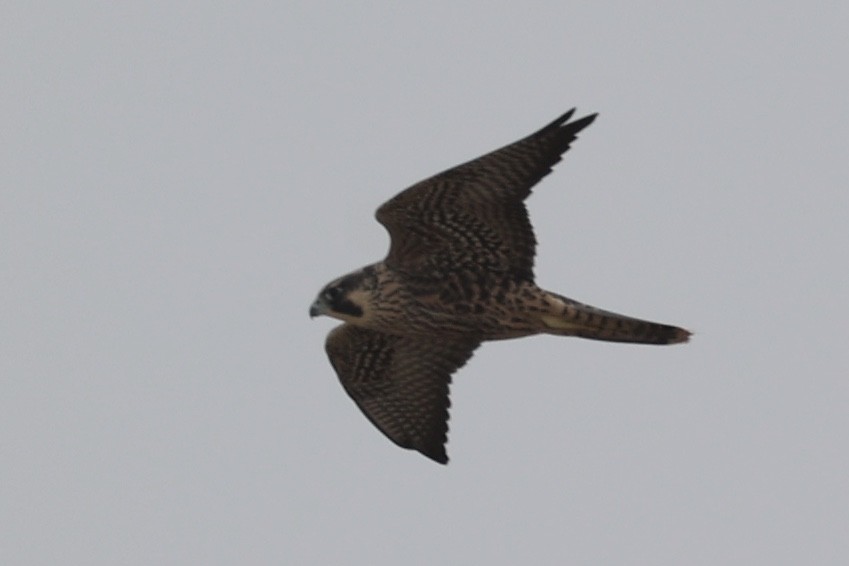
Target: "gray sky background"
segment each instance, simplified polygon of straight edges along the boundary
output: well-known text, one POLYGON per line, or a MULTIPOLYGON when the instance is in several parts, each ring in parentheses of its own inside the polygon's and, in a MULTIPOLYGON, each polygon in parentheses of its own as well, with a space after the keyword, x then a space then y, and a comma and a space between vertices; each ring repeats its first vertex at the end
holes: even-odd
POLYGON ((436 2, 422 5, 283 2, 106 4, 6 3, 0 19, 2 102, 0 106, 0 564, 845 564, 849 558, 849 211, 848 8, 839 2, 670 4, 529 2, 511 4, 436 2), (454 380, 448 468, 396 447, 370 425, 341 389, 322 349, 331 319, 308 320, 307 307, 327 280, 384 256, 389 239, 372 212, 397 191, 431 174, 526 135, 572 107, 601 114, 528 202, 539 241, 537 278, 542 286, 600 307, 689 327, 696 335, 689 346, 652 348, 543 337, 484 345, 454 380))

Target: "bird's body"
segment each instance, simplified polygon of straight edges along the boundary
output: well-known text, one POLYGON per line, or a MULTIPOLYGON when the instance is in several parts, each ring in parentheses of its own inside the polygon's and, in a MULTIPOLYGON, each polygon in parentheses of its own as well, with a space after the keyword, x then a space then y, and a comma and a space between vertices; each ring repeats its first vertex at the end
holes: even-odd
POLYGON ((378 209, 376 217, 388 230, 392 240, 388 258, 333 281, 324 288, 310 310, 310 315, 325 314, 345 321, 328 335, 326 350, 344 388, 376 426, 398 445, 414 449, 439 462, 448 462, 444 447, 447 431, 448 387, 452 373, 466 362, 481 342, 545 333, 619 342, 666 344, 688 341, 687 330, 604 311, 538 288, 533 277, 533 261, 536 242, 523 201, 568 148, 576 133, 594 121, 595 114, 569 123, 572 110, 531 136, 423 181, 398 194, 378 209))

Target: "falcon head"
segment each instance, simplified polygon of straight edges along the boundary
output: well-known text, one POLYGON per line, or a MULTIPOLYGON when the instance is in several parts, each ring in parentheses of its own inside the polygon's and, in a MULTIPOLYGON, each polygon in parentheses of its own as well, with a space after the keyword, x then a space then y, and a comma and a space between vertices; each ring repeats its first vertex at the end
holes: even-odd
POLYGON ((310 317, 325 315, 348 322, 355 322, 363 318, 375 283, 374 269, 367 267, 337 279, 327 284, 320 292, 311 306, 309 311, 310 317))

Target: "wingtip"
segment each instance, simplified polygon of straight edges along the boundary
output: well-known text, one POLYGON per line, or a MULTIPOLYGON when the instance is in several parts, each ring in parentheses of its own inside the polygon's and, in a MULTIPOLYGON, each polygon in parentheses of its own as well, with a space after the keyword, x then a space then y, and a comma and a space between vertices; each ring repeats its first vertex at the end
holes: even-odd
POLYGON ((443 446, 440 446, 439 449, 429 449, 419 448, 418 451, 425 456, 433 461, 443 465, 447 465, 449 460, 447 453, 443 446))
POLYGON ((550 123, 545 126, 534 135, 537 135, 554 130, 567 130, 573 134, 577 133, 591 124, 597 117, 599 113, 594 113, 580 118, 574 121, 568 122, 576 112, 576 108, 572 108, 550 123))
POLYGON ((576 107, 573 107, 558 118, 556 122, 562 124, 568 121, 576 111, 576 107))
POLYGON ((598 117, 598 113, 593 113, 565 125, 577 132, 585 128, 594 122, 597 117, 598 117))
POLYGON ((590 123, 594 122, 599 115, 598 111, 589 115, 584 118, 583 119, 590 123))

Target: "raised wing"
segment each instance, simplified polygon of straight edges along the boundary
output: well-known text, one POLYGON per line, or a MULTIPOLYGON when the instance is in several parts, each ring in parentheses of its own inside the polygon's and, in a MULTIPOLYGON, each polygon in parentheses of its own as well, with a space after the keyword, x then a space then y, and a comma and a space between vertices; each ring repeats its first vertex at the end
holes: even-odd
POLYGON ((462 340, 442 341, 437 337, 431 340, 390 335, 344 323, 331 331, 326 342, 326 351, 343 387, 369 420, 391 440, 403 448, 413 449, 440 463, 447 463, 448 459, 445 448, 448 427, 449 387, 452 373, 467 362, 480 342, 468 339, 462 340))
POLYGON ((596 113, 569 123, 574 108, 534 134, 495 151, 424 180, 405 190, 377 209, 376 218, 390 232, 391 244, 386 264, 397 271, 428 280, 439 280, 454 272, 501 274, 520 280, 532 280, 536 240, 523 202, 537 182, 550 172, 579 132, 594 121, 596 113))

